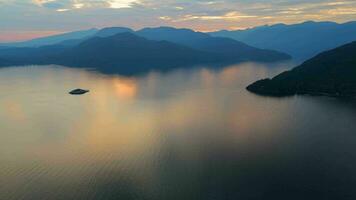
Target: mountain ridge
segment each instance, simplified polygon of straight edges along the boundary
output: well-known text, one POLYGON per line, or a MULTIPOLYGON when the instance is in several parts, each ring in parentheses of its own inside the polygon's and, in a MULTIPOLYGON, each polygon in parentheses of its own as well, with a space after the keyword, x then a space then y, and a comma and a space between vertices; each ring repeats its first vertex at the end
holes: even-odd
POLYGON ((126 74, 132 74, 152 70, 166 70, 173 66, 181 65, 183 66, 193 64, 221 61, 223 58, 208 52, 199 51, 191 48, 165 41, 153 41, 135 35, 131 33, 126 32, 107 37, 93 37, 82 42, 78 45, 74 47, 56 46, 49 46, 37 48, 28 48, 10 49, 6 51, 0 51, 0 60, 6 60, 5 64, 11 63, 15 65, 40 64, 54 64, 75 67, 95 68, 96 70, 104 72, 114 72, 126 74), (16 51, 20 50, 21 55, 17 55, 16 51))
POLYGON ((210 32, 210 35, 215 36, 228 37, 245 43, 252 46, 264 49, 270 49, 289 54, 294 58, 300 61, 306 60, 324 51, 329 50, 356 40, 356 22, 354 21, 343 23, 327 22, 329 21, 321 22, 307 21, 302 23, 289 25, 283 24, 265 25, 243 30, 210 32))
POLYGON ((332 50, 326 51, 306 61, 299 66, 289 71, 284 72, 271 79, 265 79, 257 81, 247 87, 248 91, 258 94, 270 96, 289 96, 299 94, 322 95, 340 97, 356 97, 356 41, 355 41, 332 50))
MULTIPOLYGON (((51 45, 36 47, 7 48, 0 50, 0 58, 7 61, 0 62, 0 66, 35 64, 56 64, 72 66, 91 67, 106 69, 115 69, 117 66, 125 64, 130 65, 162 65, 156 68, 161 69, 163 64, 170 65, 186 65, 205 63, 232 63, 248 61, 271 62, 290 59, 290 56, 279 52, 254 48, 237 41, 226 38, 215 38, 203 33, 195 32, 188 29, 178 29, 164 27, 164 32, 161 36, 155 40, 151 40, 125 28, 110 28, 99 31, 94 35, 84 39, 78 39, 68 40, 55 45, 51 45), (189 45, 175 41, 170 41, 169 37, 174 39, 185 38, 187 34, 191 35, 189 45), (169 33, 173 32, 174 37, 169 33), (170 32, 165 32, 168 28, 170 32), (94 49, 101 49, 99 51, 94 49)), ((159 32, 162 28, 149 30, 159 32)))
POLYGON ((92 29, 69 32, 45 37, 43 37, 37 38, 25 41, 20 42, 16 42, 0 43, 0 48, 1 46, 12 47, 37 47, 42 46, 53 45, 64 41, 69 40, 83 39, 95 34, 99 30, 95 28, 90 28, 92 29))

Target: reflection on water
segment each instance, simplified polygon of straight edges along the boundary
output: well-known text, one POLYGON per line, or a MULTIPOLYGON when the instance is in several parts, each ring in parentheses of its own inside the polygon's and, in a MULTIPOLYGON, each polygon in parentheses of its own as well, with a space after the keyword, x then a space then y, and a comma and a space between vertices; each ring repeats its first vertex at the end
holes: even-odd
POLYGON ((356 106, 355 102, 319 97, 266 98, 249 93, 243 88, 254 80, 274 75, 292 66, 286 63, 270 66, 253 63, 247 63, 216 70, 205 68, 183 69, 165 73, 154 72, 138 77, 109 76, 83 70, 52 66, 0 68, 0 148, 0 199, 51 199, 86 199, 237 199, 355 199, 356 168, 356 106), (66 92, 77 87, 90 89, 91 93, 81 96, 71 96, 66 92))

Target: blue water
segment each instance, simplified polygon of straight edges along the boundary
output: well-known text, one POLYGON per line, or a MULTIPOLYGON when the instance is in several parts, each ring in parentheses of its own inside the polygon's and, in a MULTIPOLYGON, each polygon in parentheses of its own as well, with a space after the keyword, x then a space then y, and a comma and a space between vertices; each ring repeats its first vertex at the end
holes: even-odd
POLYGON ((91 200, 124 199, 173 200, 212 200, 239 199, 243 200, 278 199, 301 199, 305 200, 328 199, 356 199, 356 102, 323 97, 300 96, 285 98, 260 97, 246 91, 245 86, 258 79, 272 76, 292 67, 291 63, 270 64, 244 63, 217 70, 203 67, 191 69, 179 69, 165 73, 153 72, 138 76, 105 75, 91 71, 55 66, 36 66, 1 68, 0 76, 0 200, 7 200, 91 200), (72 96, 67 93, 74 88, 90 89, 90 93, 80 96, 72 96))

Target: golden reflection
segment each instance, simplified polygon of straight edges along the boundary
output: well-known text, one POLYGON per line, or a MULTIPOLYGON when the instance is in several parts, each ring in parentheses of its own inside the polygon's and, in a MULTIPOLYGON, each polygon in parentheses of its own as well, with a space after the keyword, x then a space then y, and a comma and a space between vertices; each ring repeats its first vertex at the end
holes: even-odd
POLYGON ((129 103, 124 100, 131 100, 135 98, 138 92, 138 82, 134 79, 129 79, 116 76, 98 76, 89 77, 92 80, 83 79, 78 81, 82 83, 84 80, 86 86, 92 91, 86 95, 76 98, 68 97, 76 104, 80 102, 77 106, 83 112, 74 113, 73 121, 66 125, 70 127, 65 141, 54 144, 44 145, 36 149, 36 155, 53 164, 57 163, 90 161, 91 162, 96 162, 100 160, 110 159, 110 155, 114 155, 123 159, 124 157, 135 158, 137 153, 145 152, 145 148, 149 148, 151 142, 156 140, 151 138, 154 127, 154 118, 152 110, 139 106, 134 101, 129 103))
POLYGON ((132 79, 122 79, 116 78, 112 80, 115 88, 115 91, 118 97, 124 99, 132 99, 136 96, 138 89, 137 85, 136 80, 132 79))
POLYGON ((202 69, 200 72, 201 79, 203 84, 205 85, 203 86, 211 86, 214 82, 215 76, 210 70, 206 69, 202 69))
POLYGON ((238 74, 240 70, 239 68, 235 67, 228 67, 230 68, 225 68, 219 75, 220 80, 222 80, 224 84, 231 84, 235 82, 237 80, 238 74))
POLYGON ((23 122, 26 118, 23 108, 21 104, 17 102, 7 100, 2 103, 3 107, 3 109, 5 112, 5 113, 11 120, 19 122, 23 122))
POLYGON ((154 95, 156 90, 158 86, 157 83, 159 79, 160 76, 159 75, 157 72, 152 72, 148 74, 146 79, 145 82, 145 91, 149 96, 153 96, 154 95))
POLYGON ((110 115, 108 111, 96 116, 92 116, 91 123, 88 127, 80 130, 86 132, 86 136, 79 139, 84 139, 89 151, 95 153, 109 153, 109 152, 120 155, 124 154, 126 157, 130 155, 134 157, 134 153, 144 152, 145 148, 147 148, 147 144, 151 142, 150 135, 146 134, 152 130, 152 119, 149 115, 145 117, 140 120, 134 116, 130 116, 129 113, 123 113, 127 118, 126 120, 124 119, 117 120, 115 115, 110 115))
MULTIPOLYGON (((153 73, 142 78, 133 79, 116 76, 106 76, 90 72, 68 69, 55 69, 54 73, 49 73, 39 68, 33 68, 30 72, 42 78, 34 79, 25 79, 23 85, 25 91, 12 96, 16 101, 1 102, 6 114, 5 119, 23 120, 26 116, 23 111, 25 107, 31 124, 23 127, 34 131, 28 134, 33 142, 26 147, 26 157, 32 157, 53 164, 107 161, 114 157, 118 159, 134 159, 153 152, 153 148, 160 148, 162 140, 169 134, 175 137, 196 136, 196 137, 220 134, 220 130, 237 133, 234 137, 242 140, 250 130, 255 131, 264 126, 255 126, 256 120, 262 117, 266 123, 274 123, 278 118, 267 118, 272 113, 268 113, 269 106, 264 110, 255 106, 257 99, 251 95, 246 95, 239 85, 243 85, 247 79, 255 78, 256 73, 262 77, 266 72, 258 67, 253 67, 247 64, 228 68, 217 72, 205 69, 188 73, 174 72, 162 75, 153 73), (68 88, 81 87, 91 89, 87 95, 73 97, 67 94, 68 88), (34 88, 39 91, 38 93, 26 92, 34 88), (61 77, 65 80, 63 84, 57 84, 61 77), (51 79, 46 76, 60 77, 51 79), (134 101, 139 96, 141 101, 134 101), (232 92, 225 93, 229 88, 232 92), (239 87, 241 92, 235 92, 239 87), (221 84, 225 84, 222 91, 221 84), (158 94, 152 98, 152 94, 158 94)), ((13 134, 9 137, 13 141, 26 133, 26 129, 19 129, 17 135, 13 134)), ((7 90, 11 91, 11 85, 7 90)))

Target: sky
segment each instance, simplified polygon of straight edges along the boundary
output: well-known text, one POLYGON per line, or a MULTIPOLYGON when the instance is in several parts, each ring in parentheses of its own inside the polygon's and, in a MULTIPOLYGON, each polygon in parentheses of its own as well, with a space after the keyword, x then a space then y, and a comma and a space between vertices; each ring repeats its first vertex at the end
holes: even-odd
POLYGON ((341 23, 356 20, 356 0, 233 0, 112 0, 0 0, 0 42, 9 41, 19 41, 37 37, 78 30, 118 26, 129 27, 135 29, 146 27, 169 26, 193 29, 197 31, 212 31, 224 29, 231 30, 248 28, 267 24, 284 23, 289 24, 312 20, 317 21, 333 21, 341 23))

